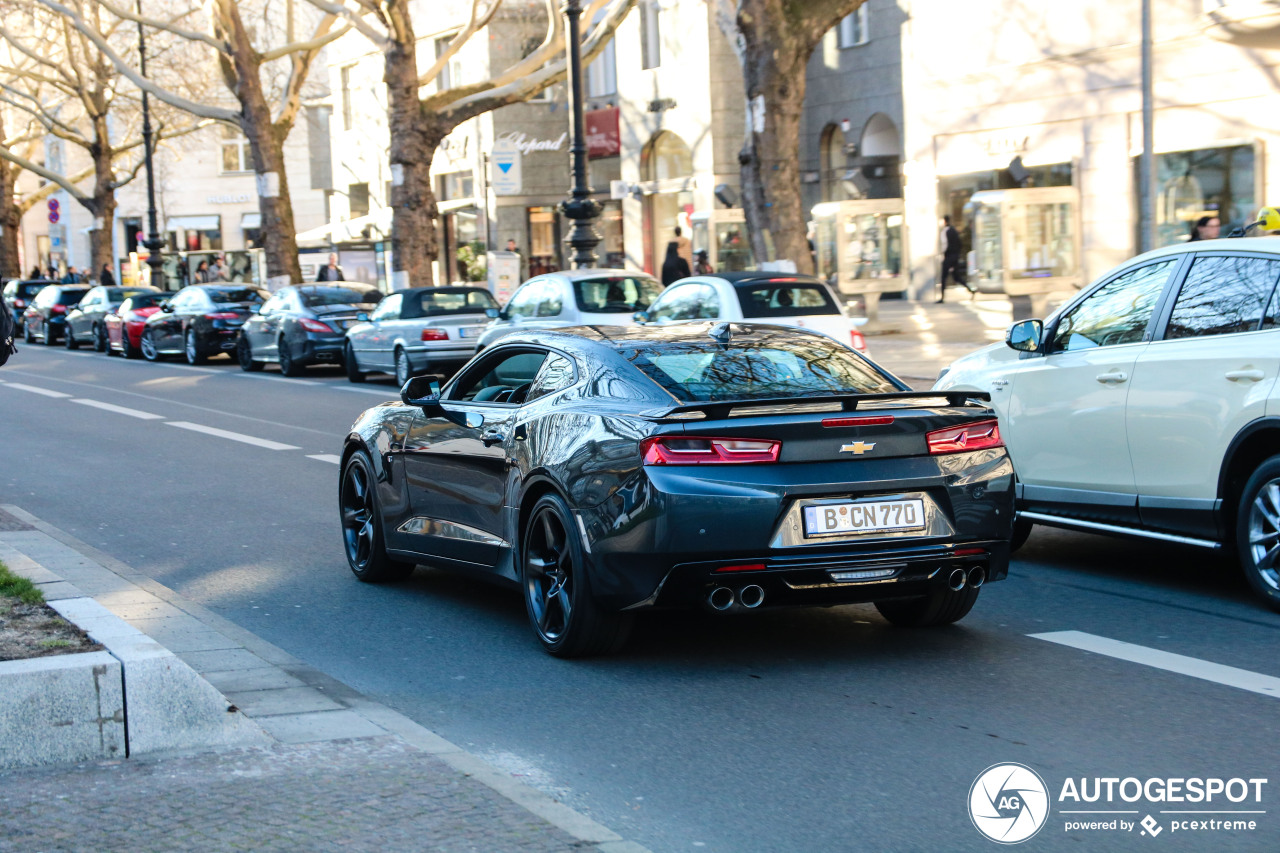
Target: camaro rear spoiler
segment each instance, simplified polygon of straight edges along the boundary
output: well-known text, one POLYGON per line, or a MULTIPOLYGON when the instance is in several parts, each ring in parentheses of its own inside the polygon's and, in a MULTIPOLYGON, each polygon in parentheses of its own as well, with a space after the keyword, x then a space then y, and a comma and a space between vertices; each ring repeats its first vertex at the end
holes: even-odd
POLYGON ((650 409, 639 413, 644 417, 657 420, 726 419, 735 408, 752 408, 793 405, 810 405, 839 403, 843 412, 856 411, 861 403, 884 401, 903 401, 945 398, 949 407, 964 407, 975 401, 990 401, 990 392, 954 391, 911 391, 865 394, 837 394, 814 397, 785 397, 761 399, 704 402, 685 404, 663 409, 650 409))

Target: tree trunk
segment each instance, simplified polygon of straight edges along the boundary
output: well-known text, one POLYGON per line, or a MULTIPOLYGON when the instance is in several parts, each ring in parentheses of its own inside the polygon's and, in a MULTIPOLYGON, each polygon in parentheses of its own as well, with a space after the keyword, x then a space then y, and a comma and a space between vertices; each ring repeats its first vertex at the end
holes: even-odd
POLYGON ((414 37, 409 14, 399 15, 396 29, 398 36, 386 52, 384 78, 388 93, 390 142, 392 226, 393 288, 434 285, 432 264, 439 256, 439 243, 436 222, 438 210, 432 185, 431 170, 435 149, 448 131, 440 126, 438 119, 422 110, 418 95, 418 72, 414 37))
POLYGON ((116 188, 113 164, 115 152, 107 142, 107 122, 105 117, 98 121, 98 140, 90 152, 94 162, 94 181, 92 205, 84 205, 96 219, 90 234, 91 263, 89 271, 90 275, 98 276, 104 264, 113 264, 112 238, 116 205, 115 192, 116 188))
POLYGON ((238 85, 236 96, 242 106, 241 125, 250 146, 256 176, 268 279, 272 288, 302 281, 294 220, 285 167, 283 144, 287 129, 276 128, 272 120, 270 107, 263 91, 260 75, 260 59, 253 49, 235 3, 229 5, 228 47, 233 59, 238 85))
POLYGON ((746 44, 743 58, 748 126, 744 146, 740 154, 743 207, 757 262, 780 259, 793 260, 799 273, 813 274, 814 266, 807 239, 806 217, 802 201, 799 168, 799 130, 805 94, 806 68, 812 48, 783 29, 757 33, 754 28, 743 27, 746 44))
MULTIPOLYGON (((19 243, 18 238, 21 219, 21 213, 15 201, 14 186, 19 170, 5 162, 0 162, 0 280, 23 277, 19 257, 19 243)), ((0 129, 0 136, 4 135, 0 129)))

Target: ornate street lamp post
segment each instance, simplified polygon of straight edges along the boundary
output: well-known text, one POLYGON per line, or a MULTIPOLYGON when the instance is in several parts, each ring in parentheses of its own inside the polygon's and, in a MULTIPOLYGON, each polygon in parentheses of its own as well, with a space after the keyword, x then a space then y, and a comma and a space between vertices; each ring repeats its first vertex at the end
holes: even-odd
POLYGON ((598 263, 595 249, 602 240, 593 223, 601 212, 601 205, 591 197, 594 190, 588 185, 588 154, 586 141, 581 54, 580 18, 582 10, 580 0, 564 0, 562 10, 567 19, 567 43, 571 110, 571 150, 573 181, 569 199, 561 203, 559 210, 574 223, 565 242, 573 249, 572 264, 575 269, 592 268, 598 263))
MULTIPOLYGON (((143 243, 149 251, 147 262, 151 269, 151 285, 167 290, 160 251, 164 244, 159 234, 155 201, 152 134, 147 90, 143 89, 142 94, 143 137, 148 206, 148 218, 149 230, 147 238, 143 243)), ((141 76, 146 78, 146 53, 144 28, 140 19, 138 25, 141 76)), ((137 0, 136 6, 139 20, 142 16, 141 0, 137 0)))

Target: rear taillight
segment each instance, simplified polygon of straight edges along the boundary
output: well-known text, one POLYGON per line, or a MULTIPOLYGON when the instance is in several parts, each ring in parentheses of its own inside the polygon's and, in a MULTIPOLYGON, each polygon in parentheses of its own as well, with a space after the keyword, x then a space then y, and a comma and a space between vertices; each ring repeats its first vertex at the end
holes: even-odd
POLYGON ((63 305, 59 304, 54 304, 51 308, 51 312, 55 314, 65 314, 67 311, 67 307, 63 305))
POLYGON ((746 571, 761 571, 766 569, 766 565, 762 563, 757 563, 753 564, 746 564, 723 566, 713 570, 718 573, 746 571))
POLYGON ((422 329, 421 336, 421 341, 437 341, 448 340, 447 332, 441 329, 431 328, 422 329))
POLYGON ((773 463, 777 461, 781 446, 781 441, 760 439, 716 438, 697 438, 670 436, 655 436, 641 442, 643 464, 648 465, 742 464, 747 463, 773 463))
POLYGON ((25 308, 27 304, 25 300, 19 299, 14 299, 14 308, 25 308))
POLYGON ((866 338, 858 329, 852 329, 850 333, 852 347, 857 351, 864 354, 867 350, 866 338))
POLYGON ((930 454, 948 454, 1004 446, 996 420, 987 420, 929 432, 926 437, 930 454))
POLYGON ((232 312, 214 312, 204 314, 205 319, 218 320, 232 320, 241 318, 239 314, 232 312))
POLYGON ((328 324, 309 318, 301 318, 299 321, 301 326, 307 331, 321 333, 332 333, 334 330, 328 324))

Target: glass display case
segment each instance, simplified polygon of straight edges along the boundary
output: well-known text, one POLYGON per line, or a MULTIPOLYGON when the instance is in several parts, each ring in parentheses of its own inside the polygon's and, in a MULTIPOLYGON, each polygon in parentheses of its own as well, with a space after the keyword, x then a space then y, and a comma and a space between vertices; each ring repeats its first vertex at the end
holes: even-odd
POLYGON ((902 198, 845 200, 814 205, 812 238, 815 257, 816 274, 839 292, 863 297, 870 328, 878 324, 878 303, 881 294, 906 290, 905 262, 904 208, 902 198))
POLYGON ((1025 295, 1079 288, 1081 284, 1079 256, 1078 193, 1074 187, 1053 187, 983 191, 974 193, 965 207, 965 226, 971 247, 967 260, 969 284, 980 292, 1025 295))
POLYGON ((691 240, 693 253, 703 250, 707 250, 709 263, 716 272, 729 272, 750 270, 756 267, 746 228, 744 211, 738 207, 693 213, 690 219, 692 230, 691 240))

